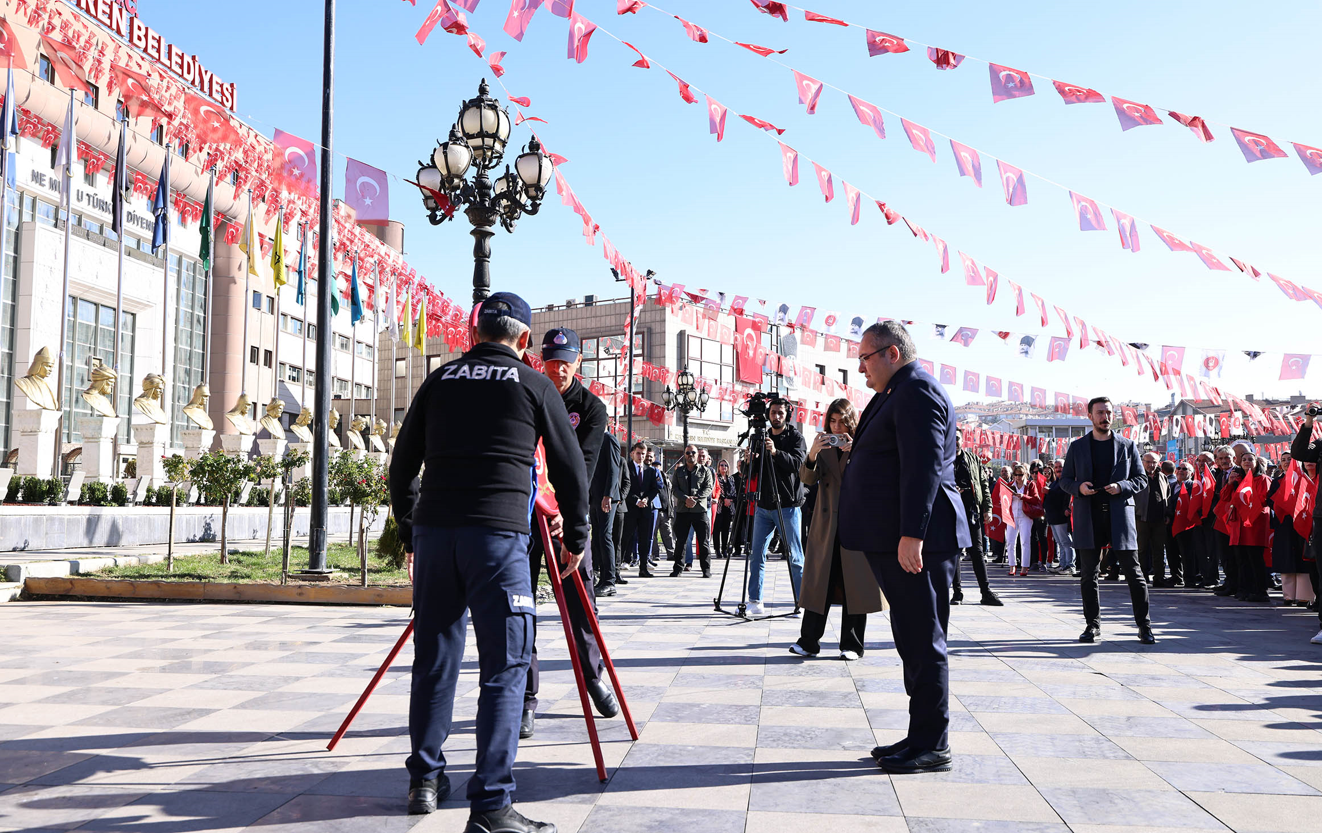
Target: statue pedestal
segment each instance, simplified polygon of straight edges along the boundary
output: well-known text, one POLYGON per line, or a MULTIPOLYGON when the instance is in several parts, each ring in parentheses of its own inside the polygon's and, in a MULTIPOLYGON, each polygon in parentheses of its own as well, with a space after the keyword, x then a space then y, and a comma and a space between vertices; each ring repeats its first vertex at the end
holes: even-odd
POLYGON ((292 451, 307 453, 308 457, 307 462, 301 466, 294 468, 291 474, 294 483, 305 477, 310 478, 311 475, 313 447, 311 443, 296 442, 290 444, 289 447, 292 451))
POLYGON ((137 450, 136 456, 138 477, 145 479, 150 485, 165 483, 165 473, 163 465, 163 459, 169 440, 170 426, 151 422, 133 424, 132 428, 137 450))
POLYGON ((78 428, 82 438, 82 471, 86 480, 111 483, 115 480, 114 453, 114 441, 122 418, 97 416, 79 416, 78 428))
POLYGON ((272 456, 278 461, 284 456, 288 443, 282 438, 265 438, 257 440, 259 453, 264 456, 272 456))
POLYGON ((381 467, 386 467, 388 455, 385 451, 380 452, 369 452, 368 457, 381 467))
POLYGON ((221 434, 222 450, 227 454, 237 456, 248 457, 250 453, 253 442, 253 434, 221 434))
POLYGON ((365 459, 367 454, 366 450, 354 448, 355 449, 350 449, 350 453, 353 459, 357 461, 361 461, 365 459))
POLYGON ((18 434, 18 452, 15 474, 19 476, 32 476, 49 479, 52 475, 56 446, 56 428, 61 415, 59 411, 16 408, 13 412, 14 427, 18 434))
POLYGON ((213 445, 216 432, 214 429, 207 429, 193 428, 182 431, 182 440, 184 448, 184 457, 189 460, 195 460, 210 451, 213 445))

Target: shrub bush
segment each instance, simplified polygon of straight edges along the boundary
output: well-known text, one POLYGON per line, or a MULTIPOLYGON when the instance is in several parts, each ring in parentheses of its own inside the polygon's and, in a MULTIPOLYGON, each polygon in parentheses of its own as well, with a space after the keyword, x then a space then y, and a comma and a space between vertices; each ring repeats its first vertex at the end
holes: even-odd
POLYGON ((157 490, 153 487, 149 486, 146 490, 142 504, 144 506, 153 506, 157 505, 157 490))
POLYGON ((129 495, 127 487, 123 482, 116 483, 110 488, 109 495, 110 504, 121 507, 128 505, 129 495))
POLYGON ((310 478, 305 477, 299 479, 293 487, 293 493, 295 505, 301 507, 305 507, 310 505, 311 497, 311 487, 310 478))
POLYGON ((10 503, 17 502, 19 498, 20 490, 23 478, 18 476, 11 476, 8 483, 4 501, 10 503))
POLYGON ((43 503, 46 498, 47 482, 34 476, 24 476, 21 483, 19 500, 23 503, 32 504, 43 503))
POLYGON ((405 562, 405 553, 402 542, 399 537, 399 529, 395 518, 393 513, 386 518, 383 530, 378 542, 378 554, 394 569, 403 569, 405 562))
POLYGON ((63 504, 66 492, 63 480, 59 477, 53 477, 45 482, 45 503, 52 506, 63 504))
POLYGON ((248 499, 245 505, 249 507, 264 507, 268 506, 270 497, 270 490, 264 487, 254 486, 249 493, 248 499))
POLYGON ((109 489, 106 483, 101 481, 92 481, 84 484, 80 497, 80 504, 88 506, 105 506, 109 504, 109 489))

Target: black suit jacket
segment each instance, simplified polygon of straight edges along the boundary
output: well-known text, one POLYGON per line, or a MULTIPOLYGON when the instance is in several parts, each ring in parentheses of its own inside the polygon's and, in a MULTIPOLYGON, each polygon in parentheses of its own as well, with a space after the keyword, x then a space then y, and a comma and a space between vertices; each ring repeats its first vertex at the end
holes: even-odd
POLYGON ((621 443, 613 434, 605 431, 589 491, 590 507, 599 507, 603 497, 610 497, 617 502, 621 496, 620 487, 621 479, 620 475, 621 443))
POLYGON ((1134 496, 1146 489, 1149 480, 1134 442, 1118 434, 1113 434, 1114 462, 1111 471, 1099 474, 1092 471, 1091 432, 1070 443, 1064 461, 1060 481, 1063 488, 1076 498, 1072 532, 1073 545, 1079 549, 1095 549, 1091 501, 1093 497, 1079 495, 1079 483, 1091 482, 1099 498, 1106 500, 1110 508, 1110 545, 1113 550, 1137 550, 1134 496), (1110 495, 1101 490, 1112 482, 1119 487, 1118 495, 1110 495))
POLYGON ((901 536, 923 539, 925 552, 952 553, 971 544, 970 534, 954 478, 956 448, 954 408, 946 392, 934 378, 912 362, 896 371, 885 391, 873 397, 861 417, 843 478, 839 511, 839 541, 843 548, 867 552, 896 553, 901 536))
POLYGON ((626 505, 628 509, 633 510, 637 508, 637 501, 643 499, 649 502, 658 494, 657 480, 650 467, 645 464, 637 467, 641 469, 641 478, 638 474, 633 460, 629 457, 624 465, 627 473, 628 483, 626 498, 626 505))

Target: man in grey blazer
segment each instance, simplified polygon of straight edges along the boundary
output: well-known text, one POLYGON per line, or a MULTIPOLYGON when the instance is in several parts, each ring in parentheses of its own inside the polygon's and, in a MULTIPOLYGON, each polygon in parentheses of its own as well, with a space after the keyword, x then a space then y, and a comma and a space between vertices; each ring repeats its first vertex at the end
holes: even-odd
POLYGON ((1109 398, 1097 397, 1088 402, 1088 413, 1094 427, 1090 433, 1071 443, 1062 467, 1061 486, 1075 498, 1073 517, 1073 541, 1079 556, 1082 579, 1081 588, 1086 626, 1078 641, 1094 643, 1101 634, 1098 582, 1101 550, 1108 545, 1126 577, 1142 644, 1155 644, 1149 617, 1148 587, 1138 559, 1134 498, 1148 486, 1148 479, 1133 441, 1112 432, 1113 408, 1109 398))

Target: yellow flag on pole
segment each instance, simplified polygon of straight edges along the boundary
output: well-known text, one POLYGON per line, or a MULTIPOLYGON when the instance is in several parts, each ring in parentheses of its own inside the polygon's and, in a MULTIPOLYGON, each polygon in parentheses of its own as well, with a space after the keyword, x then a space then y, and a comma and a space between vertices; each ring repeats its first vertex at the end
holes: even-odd
POLYGON ((419 305, 417 318, 412 346, 417 348, 420 353, 425 353, 425 340, 427 328, 426 321, 426 295, 424 294, 419 305))
POLYGON ((277 219, 270 262, 274 284, 277 290, 287 283, 282 232, 283 210, 277 219))

